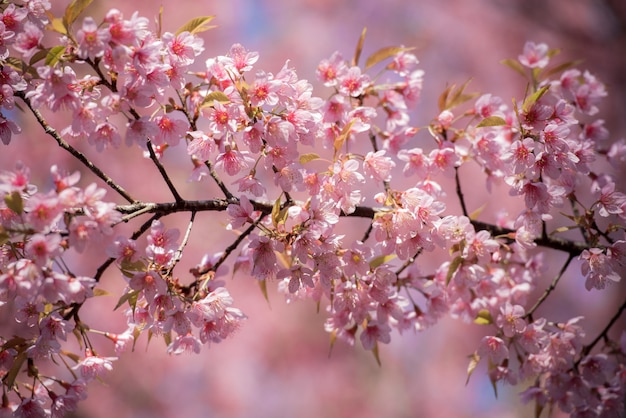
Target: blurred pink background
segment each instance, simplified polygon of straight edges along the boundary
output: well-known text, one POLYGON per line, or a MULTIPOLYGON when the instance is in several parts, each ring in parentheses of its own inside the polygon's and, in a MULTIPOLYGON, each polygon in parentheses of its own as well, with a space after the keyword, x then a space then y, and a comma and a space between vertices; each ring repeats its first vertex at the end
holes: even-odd
MULTIPOLYGON (((338 341, 329 357, 329 336, 323 330, 324 313, 317 314, 315 305, 309 301, 287 306, 282 297, 271 290, 269 306, 251 278, 228 275, 226 286, 249 318, 233 339, 204 348, 200 355, 167 356, 163 342, 154 338, 146 351, 146 335, 139 340, 135 352, 124 355, 103 383, 89 386, 90 397, 73 416, 85 418, 262 417, 532 417, 533 407, 521 405, 516 394, 524 387, 500 387, 497 401, 482 364, 466 386, 468 358, 487 329, 446 319, 434 328, 418 334, 393 335, 391 344, 380 347, 382 367, 358 345, 353 349, 338 341)), ((525 87, 518 74, 497 63, 502 59, 518 57, 525 41, 545 42, 563 51, 558 62, 583 58, 583 65, 605 82, 610 95, 600 110, 615 140, 626 136, 626 80, 626 6, 618 0, 573 0, 567 1, 513 0, 396 0, 374 1, 340 0, 162 0, 164 30, 173 31, 194 16, 215 15, 216 29, 203 33, 205 51, 202 59, 225 53, 233 43, 242 43, 247 49, 261 53, 256 68, 276 73, 288 58, 301 76, 315 82, 314 71, 319 61, 337 50, 351 58, 362 27, 368 27, 363 57, 381 47, 393 45, 413 46, 426 74, 423 95, 414 117, 418 126, 437 116, 436 99, 448 83, 462 83, 472 76, 471 91, 492 92, 506 100, 523 95, 525 87)), ((102 156, 85 147, 87 154, 97 161, 106 161, 106 170, 127 189, 145 200, 168 199, 154 170, 137 149, 122 149, 102 156)), ((55 162, 67 170, 80 168, 78 164, 59 150, 37 128, 0 150, 0 167, 10 169, 16 159, 46 168, 35 175, 35 182, 45 184, 47 166, 55 162), (46 144, 32 146, 35 140, 46 144)), ((584 324, 592 337, 612 313, 624 290, 623 284, 612 294, 585 291, 578 270, 574 269, 557 293, 562 305, 553 307, 562 321, 570 318, 563 307, 584 304, 593 315, 584 324)), ((220 249, 215 242, 230 242, 235 236, 223 231, 224 219, 201 213, 179 271, 184 272, 200 260, 205 251, 220 249)), ((119 8, 128 18, 135 9, 152 20, 158 13, 160 3, 152 0, 95 1, 86 12, 99 20, 109 8, 119 8)), ((186 198, 208 198, 215 195, 208 183, 186 184, 188 166, 167 155, 164 162, 177 178, 177 185, 186 198)), ((95 329, 117 323, 120 333, 125 328, 121 312, 111 312, 118 298, 104 296, 85 319, 95 329)), ((90 274, 102 262, 101 251, 92 250, 93 260, 73 260, 82 274, 90 274)), ((100 286, 113 293, 124 287, 118 273, 111 267, 100 286)), ((184 228, 187 214, 164 219, 166 226, 184 228)), ((563 257, 552 253, 555 257, 543 283, 547 286, 563 257)), ((471 207, 490 197, 476 192, 471 207)), ((57 16, 67 1, 55 4, 57 16)), ((93 181, 85 174, 83 185, 93 181)))

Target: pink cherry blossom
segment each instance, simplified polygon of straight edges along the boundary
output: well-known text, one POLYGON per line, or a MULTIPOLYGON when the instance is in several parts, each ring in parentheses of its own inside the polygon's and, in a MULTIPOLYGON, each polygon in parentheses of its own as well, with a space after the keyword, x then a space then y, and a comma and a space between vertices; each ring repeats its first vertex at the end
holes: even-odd
POLYGON ((504 360, 508 359, 509 355, 508 349, 506 345, 503 340, 497 337, 491 336, 484 336, 479 346, 478 353, 481 357, 488 357, 490 361, 494 364, 501 364, 504 360))
POLYGON ((524 46, 523 54, 517 57, 521 64, 529 68, 542 68, 546 67, 549 62, 548 50, 548 45, 544 43, 537 44, 529 41, 524 46))
POLYGON ((338 80, 339 90, 342 94, 353 97, 358 97, 364 92, 369 82, 369 78, 366 74, 362 74, 359 67, 353 66, 346 71, 345 73, 341 74, 338 80))
POLYGON ((385 181, 390 179, 391 171, 395 165, 395 162, 388 157, 385 157, 386 150, 382 150, 375 152, 369 152, 364 159, 364 168, 365 174, 379 181, 385 181))
POLYGON ((113 370, 113 361, 118 359, 115 357, 101 357, 88 352, 84 358, 76 365, 72 368, 79 372, 82 378, 88 381, 98 377, 102 377, 109 371, 113 370))
POLYGON ((105 28, 99 29, 95 21, 90 17, 86 17, 83 21, 83 25, 76 33, 76 40, 78 44, 78 49, 77 53, 80 58, 88 58, 92 59, 103 56, 105 52, 105 48, 110 40, 110 32, 105 28))
POLYGON ((496 324, 501 327, 505 336, 510 338, 517 334, 525 332, 526 327, 526 323, 523 317, 525 313, 524 308, 519 305, 512 305, 507 302, 504 306, 500 308, 500 313, 496 320, 496 324))

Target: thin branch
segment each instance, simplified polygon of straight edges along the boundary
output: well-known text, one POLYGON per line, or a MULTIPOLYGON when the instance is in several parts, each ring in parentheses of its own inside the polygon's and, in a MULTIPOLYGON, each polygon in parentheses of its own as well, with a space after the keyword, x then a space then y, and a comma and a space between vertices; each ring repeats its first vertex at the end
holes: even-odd
POLYGON ((567 269, 570 263, 575 255, 570 254, 567 259, 567 260, 562 267, 548 288, 544 292, 531 309, 526 313, 525 317, 532 320, 532 315, 535 311, 544 301, 556 287, 559 281, 567 269))
MULTIPOLYGON (((183 200, 179 202, 151 203, 137 202, 133 204, 116 206, 116 210, 127 215, 123 219, 127 221, 141 214, 150 213, 165 215, 180 212, 194 211, 198 212, 211 211, 225 211, 229 204, 238 203, 238 199, 233 197, 232 199, 190 200, 183 200)), ((566 252, 572 256, 576 256, 589 247, 584 243, 548 236, 536 239, 535 243, 540 246, 566 252)), ((476 229, 489 231, 494 236, 504 236, 513 237, 516 231, 480 221, 470 220, 476 229)), ((357 206, 354 211, 348 214, 342 212, 340 216, 365 218, 374 219, 374 214, 386 210, 363 206, 357 206)), ((260 211, 264 214, 271 214, 273 207, 273 203, 251 201, 254 209, 260 211)))
POLYGON ((196 215, 196 211, 192 211, 190 220, 185 234, 182 241, 173 258, 171 266, 168 270, 167 276, 171 273, 176 265, 181 260, 184 249, 188 242, 196 215))
POLYGON ((183 199, 177 191, 165 169, 159 160, 155 153, 150 139, 148 139, 147 144, 147 148, 151 159, 156 166, 162 177, 166 183, 170 191, 174 197, 177 202, 183 201, 183 199))
POLYGON ((225 249, 220 259, 216 262, 212 268, 215 271, 224 263, 226 259, 239 245, 244 239, 252 233, 257 226, 268 214, 261 214, 261 216, 242 233, 225 249))
POLYGON ((123 188, 114 181, 98 167, 93 164, 85 155, 73 147, 62 138, 59 133, 46 122, 42 114, 36 109, 32 105, 31 101, 27 98, 25 96, 23 92, 16 92, 15 95, 21 98, 35 117, 44 130, 45 133, 54 138, 60 147, 67 151, 84 165, 98 177, 106 183, 106 185, 115 191, 130 203, 136 203, 135 199, 130 196, 123 188))
POLYGON ((422 253, 423 249, 424 248, 419 248, 415 255, 406 260, 403 264, 396 272, 396 277, 397 277, 407 268, 412 264, 413 264, 418 256, 422 253))
MULTIPOLYGON (((211 267, 204 271, 199 271, 198 274, 202 276, 211 271, 216 272, 219 267, 223 264, 230 255, 239 245, 244 239, 252 233, 257 226, 268 214, 264 213, 243 232, 226 248, 220 257, 211 267)), ((198 287, 200 280, 196 280, 188 286, 188 290, 193 287, 198 287)), ((203 279, 204 282, 208 279, 203 279)))
MULTIPOLYGON (((157 220, 165 214, 157 213, 141 225, 139 229, 134 232, 131 236, 131 239, 136 240, 151 227, 153 221, 157 220)), ((106 270, 115 260, 115 258, 109 258, 96 270, 96 274, 94 276, 95 281, 99 282, 102 276, 106 270)))
POLYGON ((234 197, 233 195, 228 189, 223 182, 219 177, 215 171, 212 164, 208 161, 204 162, 209 171, 210 175, 223 193, 227 199, 231 199, 234 197))
POLYGON ((462 210, 463 215, 467 217, 469 217, 461 187, 460 183, 459 172, 459 167, 455 167, 455 174, 456 192, 459 199, 462 210))
MULTIPOLYGON (((578 255, 584 250, 590 247, 585 243, 547 236, 535 239, 535 243, 539 246, 550 248, 565 252, 574 255, 578 255)), ((475 220, 471 220, 471 222, 475 228, 487 230, 494 236, 514 236, 515 230, 504 228, 491 224, 475 220)))
POLYGON ((583 348, 581 352, 581 358, 576 362, 576 366, 582 359, 582 358, 589 354, 593 348, 602 338, 606 338, 607 334, 610 329, 616 322, 618 320, 622 313, 626 308, 626 298, 616 313, 611 319, 606 326, 600 333, 592 342, 585 346, 583 348))

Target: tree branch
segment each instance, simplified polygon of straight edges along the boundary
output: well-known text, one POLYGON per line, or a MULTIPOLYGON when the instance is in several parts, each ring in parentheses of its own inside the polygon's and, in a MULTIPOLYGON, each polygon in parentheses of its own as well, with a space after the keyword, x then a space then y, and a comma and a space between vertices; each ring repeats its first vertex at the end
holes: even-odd
POLYGON ((177 202, 183 201, 183 199, 177 191, 165 169, 159 160, 154 151, 151 140, 149 138, 146 145, 151 159, 157 168, 168 187, 168 188, 174 197, 177 202))
MULTIPOLYGON (((126 222, 133 218, 146 213, 160 214, 161 216, 180 212, 194 211, 198 212, 211 211, 224 211, 231 204, 239 204, 238 198, 230 199, 193 200, 184 200, 176 202, 158 203, 151 203, 137 202, 130 205, 119 205, 116 209, 125 215, 122 221, 126 222)), ((574 257, 589 247, 584 243, 549 236, 536 239, 535 243, 540 246, 566 252, 574 257)), ((508 236, 512 240, 516 230, 514 230, 475 220, 470 220, 476 229, 489 231, 494 236, 508 236)), ((386 210, 358 205, 353 212, 349 214, 341 213, 341 216, 366 218, 373 219, 376 213, 386 210)), ((265 202, 251 201, 254 209, 260 211, 264 214, 272 213, 273 204, 265 202)))
POLYGON ((581 355, 580 359, 576 363, 576 365, 586 356, 590 353, 593 348, 602 338, 606 338, 608 332, 618 319, 626 308, 626 298, 616 313, 611 319, 606 326, 595 339, 581 350, 581 355))
POLYGON ((530 310, 526 313, 525 317, 529 318, 532 322, 532 315, 535 311, 544 301, 556 287, 558 283, 568 267, 574 256, 573 254, 570 254, 567 260, 553 280, 549 287, 548 287, 537 301, 530 310))
POLYGON ((73 147, 62 138, 59 133, 46 122, 42 114, 36 109, 32 105, 31 101, 27 98, 25 96, 23 92, 15 92, 15 96, 20 97, 28 107, 44 130, 45 133, 54 138, 60 147, 67 151, 77 159, 98 177, 106 183, 106 185, 115 191, 131 204, 137 202, 119 185, 103 172, 100 168, 96 166, 82 153, 73 147))

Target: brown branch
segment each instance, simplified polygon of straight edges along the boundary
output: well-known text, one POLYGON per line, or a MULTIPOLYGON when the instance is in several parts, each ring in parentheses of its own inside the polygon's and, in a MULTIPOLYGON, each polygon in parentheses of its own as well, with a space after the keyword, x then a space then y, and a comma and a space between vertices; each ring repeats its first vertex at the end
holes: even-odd
MULTIPOLYGON (((139 202, 129 205, 120 205, 116 209, 125 215, 124 222, 142 214, 149 213, 160 214, 161 216, 179 212, 185 212, 194 211, 198 212, 211 211, 224 211, 231 204, 237 204, 239 199, 233 198, 232 199, 190 200, 183 200, 178 202, 158 203, 149 203, 139 202)), ((579 255, 584 250, 589 247, 584 243, 549 236, 536 239, 535 243, 539 246, 553 249, 565 252, 573 256, 579 255)), ((488 230, 493 236, 505 236, 514 237, 514 230, 479 221, 473 220, 471 222, 477 230, 488 230)), ((341 213, 341 216, 366 218, 373 219, 375 214, 385 210, 363 206, 357 206, 353 212, 349 214, 341 213)), ((264 202, 251 201, 255 210, 268 214, 272 212, 273 204, 264 202)))
POLYGON ((154 163, 165 182, 168 188, 174 197, 177 202, 183 201, 183 199, 178 192, 166 171, 164 167, 159 160, 154 151, 151 140, 149 138, 146 144, 149 154, 150 158, 154 163))
POLYGON ((548 287, 537 301, 530 310, 526 313, 525 317, 530 319, 532 322, 532 315, 535 311, 544 301, 556 287, 558 283, 568 267, 575 255, 570 253, 567 260, 553 280, 549 287, 548 287))
POLYGON ((36 109, 32 105, 31 101, 27 98, 25 96, 23 92, 16 92, 15 96, 20 97, 28 107, 44 130, 45 133, 54 138, 60 147, 67 151, 84 165, 98 177, 106 183, 106 185, 115 191, 131 204, 137 202, 119 185, 114 181, 98 167, 93 164, 85 155, 73 147, 63 139, 59 133, 46 122, 42 114, 36 109))
POLYGON ((593 348, 602 338, 606 338, 609 330, 614 325, 621 315, 626 308, 626 298, 616 313, 611 319, 606 326, 595 339, 581 350, 581 355, 580 359, 576 363, 576 365, 586 356, 590 353, 593 348))
POLYGON ((188 243, 191 232, 195 218, 196 212, 192 210, 190 220, 187 227, 186 232, 180 245, 176 252, 166 275, 167 277, 171 274, 175 267, 180 261, 182 257, 184 249, 188 243))
POLYGON ((463 215, 467 217, 469 217, 461 187, 460 182, 459 171, 459 167, 455 167, 455 174, 456 192, 459 199, 463 215))
MULTIPOLYGON (((153 221, 157 220, 163 216, 163 214, 159 214, 157 213, 141 225, 139 229, 134 232, 131 236, 131 239, 136 240, 151 227, 153 221)), ((102 276, 108 267, 115 262, 115 258, 108 258, 96 271, 94 278, 96 282, 99 282, 102 276)))

